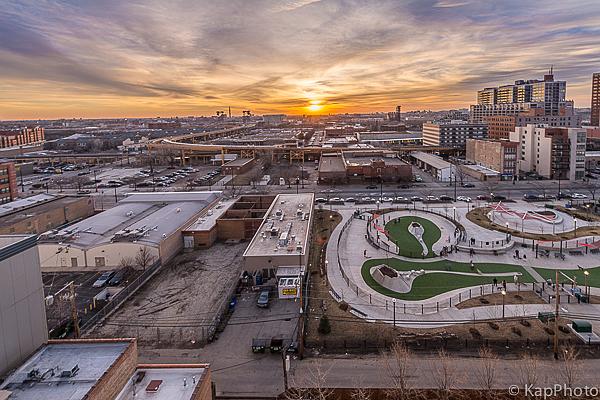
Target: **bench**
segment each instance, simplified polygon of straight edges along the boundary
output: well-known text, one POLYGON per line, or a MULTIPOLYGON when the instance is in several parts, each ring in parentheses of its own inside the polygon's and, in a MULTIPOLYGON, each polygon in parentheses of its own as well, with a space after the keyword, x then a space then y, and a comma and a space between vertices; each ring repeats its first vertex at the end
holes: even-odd
POLYGON ((571 255, 578 256, 583 256, 583 252, 579 250, 573 250, 569 251, 570 256, 571 255))

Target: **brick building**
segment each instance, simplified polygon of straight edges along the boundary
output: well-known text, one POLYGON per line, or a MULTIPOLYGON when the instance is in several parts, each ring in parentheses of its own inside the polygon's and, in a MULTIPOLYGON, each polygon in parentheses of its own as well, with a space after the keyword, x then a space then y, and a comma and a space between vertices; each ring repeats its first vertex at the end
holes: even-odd
POLYGON ((505 140, 488 140, 468 139, 466 146, 466 160, 482 166, 499 172, 504 180, 512 179, 516 175, 517 169, 517 157, 518 143, 505 140))
POLYGON ((412 171, 411 166, 399 159, 397 152, 381 150, 362 150, 360 151, 345 151, 341 153, 333 154, 324 154, 321 158, 319 166, 319 181, 324 182, 337 182, 342 183, 355 179, 359 179, 391 181, 409 181, 412 177, 412 171))
POLYGON ((5 148, 28 145, 32 144, 41 143, 45 140, 44 128, 38 127, 33 128, 26 128, 11 130, 0 130, 0 149, 5 148))
POLYGON ((488 137, 492 139, 509 139, 510 133, 514 131, 515 127, 522 127, 531 124, 544 124, 553 127, 566 127, 573 128, 581 126, 581 118, 569 109, 562 109, 558 115, 545 115, 543 109, 531 109, 526 112, 521 113, 517 115, 502 115, 485 117, 485 121, 488 127, 488 137))
POLYGON ((591 109, 591 119, 590 121, 592 126, 600 126, 600 73, 594 73, 592 79, 592 86, 591 109))
POLYGON ((11 162, 4 162, 0 161, 0 204, 7 203, 16 199, 18 194, 16 174, 15 165, 11 162))

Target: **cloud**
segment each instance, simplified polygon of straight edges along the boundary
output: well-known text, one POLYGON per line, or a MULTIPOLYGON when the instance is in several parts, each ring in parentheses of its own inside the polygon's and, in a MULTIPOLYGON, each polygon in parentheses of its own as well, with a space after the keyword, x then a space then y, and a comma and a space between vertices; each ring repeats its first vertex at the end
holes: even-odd
POLYGON ((537 2, 468 0, 231 0, 223 3, 207 0, 132 0, 125 2, 118 0, 4 0, 0 15, 0 98, 0 119, 33 116, 107 115, 116 111, 121 115, 154 115, 159 110, 171 114, 195 112, 210 114, 226 105, 242 109, 300 113, 310 100, 319 99, 336 111, 383 110, 402 104, 404 109, 465 107, 474 100, 477 88, 539 77, 553 64, 557 78, 568 80, 568 97, 575 99, 578 106, 589 106, 589 78, 600 63, 600 2, 584 0, 569 2, 547 0, 541 8, 537 2), (35 101, 23 99, 23 93, 35 101))

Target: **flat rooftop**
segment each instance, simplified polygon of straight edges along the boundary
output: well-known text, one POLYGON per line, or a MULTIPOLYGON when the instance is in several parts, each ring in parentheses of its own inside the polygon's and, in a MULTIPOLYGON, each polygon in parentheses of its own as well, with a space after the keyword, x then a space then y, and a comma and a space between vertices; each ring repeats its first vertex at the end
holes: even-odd
MULTIPOLYGON (((65 207, 82 200, 82 197, 66 196, 49 196, 52 198, 46 198, 24 202, 30 198, 28 198, 5 204, 5 206, 18 202, 22 204, 13 206, 11 211, 6 210, 0 212, 0 223, 8 225, 11 225, 36 215, 42 215, 55 209, 65 207)), ((91 202, 90 198, 86 199, 91 202)), ((0 210, 4 209, 0 206, 0 210)))
POLYGON ((286 256, 292 254, 305 254, 307 250, 307 242, 311 226, 314 198, 314 193, 301 193, 297 194, 279 194, 269 209, 261 225, 244 253, 244 257, 255 257, 260 256, 275 257, 279 255, 286 256), (297 245, 302 246, 298 250, 297 245))
POLYGON ((405 162, 398 158, 397 153, 384 151, 379 152, 375 151, 368 151, 366 152, 343 152, 343 157, 346 166, 353 166, 370 165, 374 161, 380 160, 385 162, 386 165, 406 165, 405 162))
POLYGON ((48 194, 39 194, 26 198, 17 200, 4 204, 0 206, 0 217, 4 216, 18 210, 31 207, 43 203, 55 200, 61 197, 48 194))
POLYGON ((37 239, 36 235, 18 234, 10 235, 0 235, 0 261, 7 259, 24 251, 36 245, 37 239))
POLYGON ((196 232, 203 231, 208 231, 215 227, 218 219, 222 217, 237 200, 235 199, 227 199, 219 202, 210 208, 205 210, 202 214, 196 221, 183 230, 188 231, 196 232))
POLYGON ((252 158, 237 158, 233 160, 228 162, 223 165, 225 167, 234 167, 243 166, 250 162, 254 161, 253 160, 252 158))
POLYGON ((500 175, 500 172, 486 167, 481 165, 471 164, 466 164, 461 166, 461 167, 465 167, 472 170, 485 174, 487 176, 495 176, 500 175))
POLYGON ((134 194, 122 200, 114 207, 70 226, 58 232, 50 232, 40 236, 40 242, 64 242, 76 247, 83 248, 91 247, 117 240, 125 241, 130 240, 156 245, 185 225, 195 216, 220 198, 221 192, 153 192, 147 193, 134 194))
POLYGON ((321 156, 319 166, 319 172, 345 172, 345 167, 344 162, 340 153, 336 155, 325 155, 321 156))
POLYGON ((77 400, 84 399, 90 390, 126 350, 131 345, 131 341, 118 341, 81 342, 50 344, 44 346, 7 378, 0 388, 12 392, 9 400, 29 400, 33 399, 54 400, 77 400), (69 371, 76 366, 80 369, 73 377, 61 377, 62 371, 69 371), (28 374, 33 370, 37 370, 41 376, 46 375, 39 381, 29 379, 28 374))
POLYGON ((115 400, 145 399, 162 400, 187 400, 191 399, 194 392, 199 385, 203 376, 207 372, 208 365, 175 366, 166 368, 156 367, 145 367, 142 365, 137 369, 133 379, 130 380, 115 400), (147 387, 158 386, 158 390, 154 391, 147 391, 147 387), (135 377, 144 377, 138 382, 134 383, 135 377))
POLYGON ((444 160, 440 157, 435 155, 423 152, 412 152, 411 157, 421 161, 430 166, 436 169, 440 169, 451 168, 452 164, 444 160))

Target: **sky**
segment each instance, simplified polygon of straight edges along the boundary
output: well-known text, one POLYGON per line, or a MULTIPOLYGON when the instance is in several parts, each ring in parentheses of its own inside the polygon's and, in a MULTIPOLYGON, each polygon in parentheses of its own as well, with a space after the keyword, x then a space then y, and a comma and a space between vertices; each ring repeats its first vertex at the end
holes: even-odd
POLYGON ((248 109, 256 114, 279 113, 295 114, 391 111, 399 104, 405 110, 462 108, 475 102, 477 89, 509 83, 517 79, 540 79, 552 64, 556 79, 567 80, 567 98, 575 100, 576 107, 589 107, 592 72, 600 72, 600 0, 587 0, 289 0, 0 0, 0 119, 139 117, 211 115, 230 106, 234 115, 248 109))

